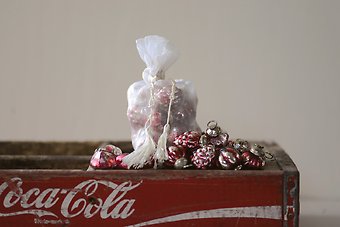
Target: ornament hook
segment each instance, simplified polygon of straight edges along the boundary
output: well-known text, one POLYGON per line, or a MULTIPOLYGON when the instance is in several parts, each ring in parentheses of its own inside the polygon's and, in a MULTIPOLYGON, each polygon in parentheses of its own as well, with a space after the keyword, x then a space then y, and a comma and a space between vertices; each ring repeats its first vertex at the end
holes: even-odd
POLYGON ((215 120, 211 120, 207 123, 207 127, 212 130, 216 128, 217 128, 218 125, 216 121, 215 120))

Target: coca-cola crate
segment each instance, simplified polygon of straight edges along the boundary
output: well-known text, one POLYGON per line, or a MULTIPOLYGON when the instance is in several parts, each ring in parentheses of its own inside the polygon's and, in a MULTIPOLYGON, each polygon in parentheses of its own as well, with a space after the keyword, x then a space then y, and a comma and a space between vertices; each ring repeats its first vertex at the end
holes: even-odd
MULTIPOLYGON (((242 170, 238 171, 224 170, 167 170, 163 169, 86 171, 92 153, 95 148, 104 144, 97 142, 0 142, 0 226, 135 226, 243 226, 247 227, 254 226, 269 227, 282 226, 297 227, 299 218, 299 172, 290 157, 275 143, 259 142, 274 156, 274 160, 268 162, 264 170, 242 170)), ((130 142, 118 142, 114 143, 125 151, 132 151, 130 142)))

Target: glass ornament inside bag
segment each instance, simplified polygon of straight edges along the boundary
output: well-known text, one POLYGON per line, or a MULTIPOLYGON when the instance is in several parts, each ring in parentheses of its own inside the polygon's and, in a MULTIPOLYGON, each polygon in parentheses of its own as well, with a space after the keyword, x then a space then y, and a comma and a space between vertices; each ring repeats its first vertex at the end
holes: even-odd
POLYGON ((178 59, 178 52, 167 39, 154 35, 152 36, 147 36, 136 41, 137 48, 140 56, 145 63, 146 67, 143 72, 143 80, 133 83, 129 88, 127 93, 128 101, 128 107, 127 114, 131 129, 131 137, 134 151, 122 160, 130 168, 141 168, 146 165, 161 166, 164 161, 168 159, 166 150, 168 146, 172 145, 175 137, 187 131, 201 131, 196 121, 196 112, 198 99, 192 82, 186 80, 180 79, 173 80, 165 79, 165 71, 178 59))

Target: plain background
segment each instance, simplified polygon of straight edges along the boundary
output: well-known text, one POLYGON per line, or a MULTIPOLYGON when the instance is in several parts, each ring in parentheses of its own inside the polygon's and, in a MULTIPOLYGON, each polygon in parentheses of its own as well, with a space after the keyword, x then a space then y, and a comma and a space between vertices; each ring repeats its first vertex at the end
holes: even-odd
POLYGON ((175 44, 181 52, 180 58, 167 73, 168 78, 182 78, 193 81, 199 97, 198 114, 197 119, 202 128, 213 118, 234 137, 276 141, 287 151, 296 163, 301 173, 301 226, 337 226, 340 222, 340 170, 339 165, 340 119, 340 24, 340 1, 239 1, 211 0, 207 1, 181 0, 163 1, 155 0, 133 1, 73 1, 30 1, 0 0, 0 140, 80 140, 127 140, 130 135, 126 112, 126 91, 129 85, 140 79, 144 66, 135 47, 135 40, 146 35, 155 34, 165 36, 175 44))

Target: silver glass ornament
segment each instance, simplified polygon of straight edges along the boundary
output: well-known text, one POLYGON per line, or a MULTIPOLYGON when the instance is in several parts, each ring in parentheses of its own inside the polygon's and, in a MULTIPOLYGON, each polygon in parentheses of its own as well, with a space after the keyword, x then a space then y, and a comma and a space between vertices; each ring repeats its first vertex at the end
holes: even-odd
POLYGON ((187 165, 188 161, 186 158, 182 157, 182 158, 177 159, 174 165, 175 169, 182 169, 187 165))

